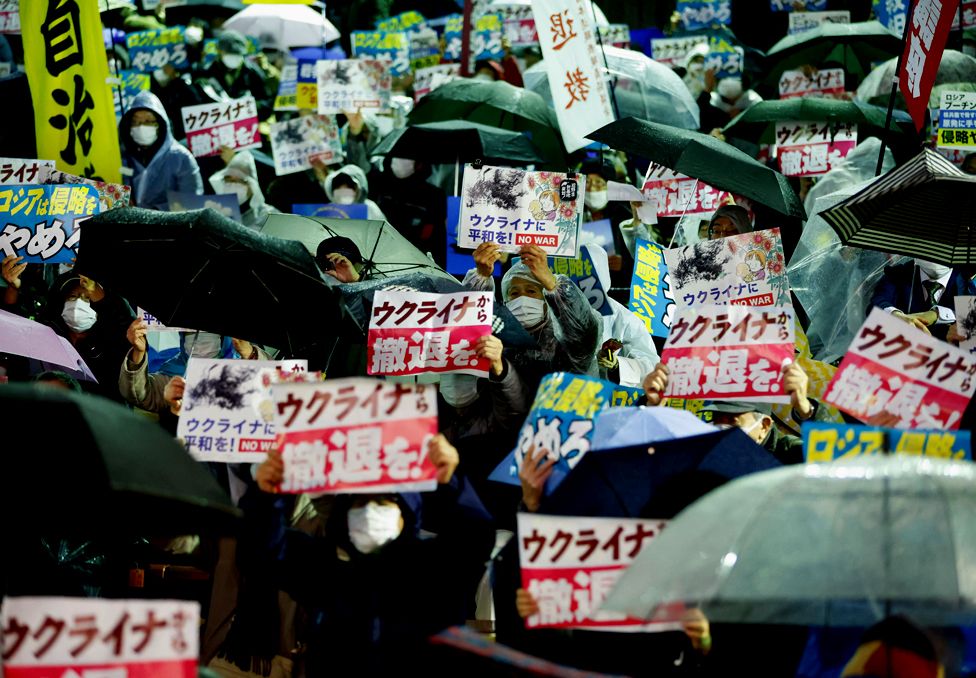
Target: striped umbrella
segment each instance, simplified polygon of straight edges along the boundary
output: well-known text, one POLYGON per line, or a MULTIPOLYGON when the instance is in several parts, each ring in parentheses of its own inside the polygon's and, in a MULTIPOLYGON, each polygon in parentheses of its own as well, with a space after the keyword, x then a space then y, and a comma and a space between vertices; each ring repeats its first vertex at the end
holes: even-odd
POLYGON ((950 266, 976 264, 976 176, 966 175, 936 152, 926 148, 922 153, 901 167, 887 173, 858 193, 819 214, 839 234, 842 244, 924 259, 950 266))

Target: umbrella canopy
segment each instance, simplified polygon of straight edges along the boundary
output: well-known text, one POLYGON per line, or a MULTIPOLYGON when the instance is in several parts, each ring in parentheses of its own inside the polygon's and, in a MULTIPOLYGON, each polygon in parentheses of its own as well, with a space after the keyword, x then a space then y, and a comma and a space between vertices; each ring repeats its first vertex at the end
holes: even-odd
POLYGON ((976 176, 966 175, 935 151, 926 150, 904 165, 880 177, 855 195, 820 213, 823 219, 834 228, 843 244, 924 259, 950 266, 976 264, 976 176))
POLYGON ((383 155, 420 160, 430 163, 453 163, 457 160, 468 161, 479 159, 516 163, 538 163, 544 160, 528 138, 520 133, 467 121, 444 121, 440 122, 411 125, 393 132, 385 137, 371 153, 375 155, 383 155))
POLYGON ((169 25, 177 25, 188 23, 191 18, 198 17, 202 18, 221 17, 226 18, 243 10, 247 7, 242 0, 168 0, 164 3, 166 7, 166 20, 169 25))
MULTIPOLYGON (((620 117, 636 117, 686 129, 700 129, 699 107, 681 78, 670 68, 641 53, 608 45, 603 47, 609 75, 614 84, 613 91, 620 117)), ((552 107, 552 97, 544 61, 540 61, 522 73, 526 88, 541 95, 552 107)))
POLYGON ((591 451, 604 450, 655 443, 660 441, 714 432, 715 428, 689 412, 669 407, 613 407, 600 412, 596 417, 591 451))
POLYGON ((30 358, 62 367, 78 378, 91 381, 97 380, 72 344, 49 327, 12 313, 0 309, 0 353, 6 353, 30 358))
POLYGON ((729 483, 687 508, 638 556, 606 600, 604 608, 650 619, 659 604, 683 601, 699 605, 710 621, 866 627, 892 614, 905 614, 923 626, 969 625, 976 615, 976 467, 971 463, 899 455, 860 457, 828 464, 798 465, 747 476, 729 483))
POLYGON ((192 460, 182 446, 154 422, 106 399, 53 388, 10 384, 0 387, 0 410, 13 425, 5 428, 5 448, 19 453, 7 455, 7 473, 19 482, 10 482, 0 497, 5 516, 17 516, 6 523, 5 530, 27 534, 49 534, 94 536, 100 534, 169 535, 228 530, 240 513, 204 467, 192 460), (38 501, 39 483, 43 483, 43 501, 38 501))
MULTIPOLYGON (((929 101, 929 108, 939 108, 941 104, 941 94, 943 90, 964 91, 976 91, 976 58, 955 50, 946 49, 943 54, 929 101)), ((893 58, 876 67, 868 74, 857 88, 856 99, 881 106, 887 106, 891 91, 891 84, 897 65, 897 58, 893 58)), ((904 97, 899 90, 896 96, 896 106, 902 109, 907 109, 904 97)))
POLYGON ((540 511, 547 514, 622 517, 669 518, 703 494, 732 478, 781 466, 779 462, 738 428, 732 428, 699 435, 657 442, 650 448, 645 444, 613 450, 589 452, 541 504, 540 511))
POLYGON ((809 65, 819 68, 837 64, 844 69, 848 76, 853 76, 860 80, 871 70, 872 64, 898 55, 902 50, 902 40, 891 33, 884 25, 877 21, 847 23, 824 23, 814 29, 785 37, 768 50, 767 57, 771 65, 766 81, 774 84, 778 82, 783 72, 809 65))
POLYGON ((468 79, 459 79, 444 84, 423 97, 409 114, 407 123, 412 125, 453 120, 462 120, 519 132, 527 132, 532 142, 542 153, 547 163, 565 166, 565 152, 554 111, 548 107, 544 99, 537 94, 501 81, 487 82, 468 79))
POLYGON ((786 177, 766 166, 739 150, 711 136, 635 118, 627 118, 611 123, 588 135, 590 139, 604 143, 612 148, 659 163, 675 171, 700 180, 716 188, 744 196, 786 215, 805 218, 803 206, 786 177))
POLYGON ((312 257, 300 244, 255 232, 209 209, 175 213, 164 213, 137 208, 124 208, 102 213, 85 223, 86 246, 80 248, 76 269, 156 316, 166 325, 203 330, 266 344, 294 354, 301 348, 334 336, 341 314, 333 280, 322 275, 312 257))
POLYGON ((222 27, 226 30, 235 30, 245 35, 250 35, 258 39, 263 47, 270 47, 284 51, 294 47, 321 45, 339 38, 340 34, 333 24, 322 14, 304 5, 284 4, 253 4, 228 19, 222 27))

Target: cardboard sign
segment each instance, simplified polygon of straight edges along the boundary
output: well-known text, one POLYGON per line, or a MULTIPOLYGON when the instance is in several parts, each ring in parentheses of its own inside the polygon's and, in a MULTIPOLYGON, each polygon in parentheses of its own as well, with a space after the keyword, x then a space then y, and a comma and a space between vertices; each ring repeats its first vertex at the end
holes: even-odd
POLYGON ((484 166, 478 169, 466 164, 464 173, 461 194, 462 198, 458 237, 458 246, 474 250, 481 242, 496 242, 501 252, 517 253, 525 245, 536 245, 552 256, 575 257, 578 252, 578 236, 583 216, 585 176, 579 175, 571 180, 567 174, 551 172, 530 172, 515 168, 484 166))
POLYGON ((490 335, 493 313, 493 298, 490 292, 465 292, 450 294, 437 294, 412 291, 377 291, 374 295, 367 341, 367 373, 371 375, 405 376, 429 373, 456 373, 487 377, 491 361, 476 356, 475 345, 479 339, 490 335))
POLYGON ((732 400, 778 403, 789 402, 789 396, 784 393, 782 370, 784 363, 794 358, 794 312, 791 306, 756 308, 742 306, 698 306, 679 308, 661 357, 670 370, 670 378, 665 395, 689 399, 732 400))
POLYGON ((169 211, 174 212, 180 212, 201 209, 212 209, 226 217, 240 222, 242 218, 236 194, 205 194, 183 193, 168 191, 167 195, 169 211))
POLYGON ((307 361, 273 361, 191 358, 187 363, 185 391, 177 428, 177 437, 182 440, 188 452, 197 460, 224 463, 260 463, 264 460, 275 439, 274 410, 270 387, 279 371, 307 372, 307 361))
POLYGON ((791 12, 789 16, 789 23, 788 34, 793 35, 805 32, 816 28, 826 23, 833 23, 850 24, 850 11, 846 10, 838 10, 840 11, 802 12, 791 12))
POLYGON ((964 411, 976 390, 976 356, 939 340, 877 308, 873 308, 848 350, 825 394, 824 401, 868 424, 895 420, 894 428, 903 429, 931 429, 954 430, 958 428, 964 411))
POLYGON ((670 276, 664 259, 663 248, 655 242, 640 239, 636 241, 635 265, 632 277, 629 308, 645 325, 651 336, 667 337, 673 320, 675 305, 670 276))
POLYGON ((55 169, 55 162, 51 160, 8 158, 0 158, 0 185, 20 185, 44 182, 48 173, 55 169))
POLYGON ((676 38, 657 38, 651 40, 652 56, 654 60, 671 67, 679 66, 683 67, 688 54, 699 45, 709 45, 708 36, 702 35, 693 36, 676 38))
POLYGON ((940 148, 958 149, 971 152, 976 148, 976 92, 955 92, 943 91, 938 118, 938 130, 937 143, 940 148))
POLYGON ((889 453, 937 458, 972 461, 970 431, 914 430, 910 431, 864 426, 823 422, 805 422, 802 427, 804 456, 806 463, 820 463, 863 456, 889 453))
POLYGON ((52 185, 23 185, 0 188, 0 219, 4 225, 0 238, 0 259, 10 256, 24 256, 23 263, 70 263, 76 255, 81 231, 80 226, 86 219, 100 211, 97 190, 82 184, 52 185))
POLYGON ((395 77, 399 77, 409 73, 411 69, 410 39, 407 32, 367 31, 354 31, 351 35, 352 53, 354 57, 389 61, 389 73, 395 77))
POLYGON ((356 60, 321 60, 316 62, 318 109, 318 113, 324 115, 336 114, 344 111, 388 109, 392 82, 388 63, 380 60, 354 59, 356 60))
POLYGON ((190 601, 47 597, 5 597, 1 610, 3 670, 5 678, 42 678, 48 676, 67 678, 149 678, 163 676, 170 678, 192 678, 196 676, 199 651, 200 603, 190 601))
POLYGON ((622 632, 644 632, 680 630, 681 625, 673 622, 651 624, 620 614, 600 610, 601 605, 620 577, 645 546, 666 528, 666 520, 553 516, 519 513, 517 517, 519 556, 522 587, 528 591, 538 604, 539 612, 525 620, 526 628, 568 628, 622 632))
POLYGON ((333 203, 328 203, 324 204, 296 204, 292 206, 292 213, 298 215, 315 217, 332 218, 357 219, 364 220, 368 218, 368 206, 363 203, 356 203, 345 205, 341 205, 333 203))
POLYGON ((581 290, 592 308, 605 317, 613 315, 613 310, 609 302, 609 298, 600 281, 589 253, 586 249, 581 248, 579 257, 574 259, 558 258, 548 258, 548 265, 553 274, 566 276, 581 290))
MULTIPOLYGON (((837 98, 845 92, 845 72, 842 68, 821 69, 809 76, 801 70, 785 70, 779 79, 779 99, 811 97, 830 98, 837 98)), ((791 18, 795 16, 803 16, 803 14, 790 14, 791 18)))
POLYGON ((328 165, 340 162, 343 156, 343 149, 335 119, 331 116, 307 115, 271 124, 271 139, 276 175, 281 176, 311 169, 313 161, 328 165))
POLYGON ((130 59, 131 69, 145 73, 149 73, 168 64, 179 70, 188 69, 189 63, 184 27, 178 26, 162 29, 141 31, 130 33, 126 36, 126 43, 130 59))
POLYGON ((819 176, 825 174, 835 167, 853 150, 857 143, 857 125, 852 123, 833 125, 827 123, 793 121, 776 123, 776 150, 780 171, 787 176, 819 176))
POLYGON ((691 31, 709 28, 715 24, 730 25, 732 17, 731 0, 678 0, 677 7, 681 22, 685 30, 691 31))
POLYGON ((285 469, 281 491, 288 493, 372 493, 434 490, 436 486, 436 469, 428 458, 428 443, 437 432, 437 404, 435 387, 430 385, 407 385, 363 378, 330 380, 316 383, 277 384, 272 387, 275 405, 275 422, 281 434, 280 442, 285 469))
POLYGON ((791 303, 784 255, 779 229, 775 228, 713 240, 707 240, 683 247, 663 250, 677 306, 716 305, 728 304, 758 306, 785 305, 791 303))
POLYGON ((248 95, 242 98, 219 102, 183 107, 181 111, 188 147, 195 157, 209 157, 219 155, 222 148, 227 147, 237 150, 261 147, 261 139, 258 129, 258 116, 254 96, 248 95))
POLYGON ((646 201, 657 204, 657 217, 680 217, 686 214, 711 213, 720 206, 732 201, 728 193, 714 188, 698 180, 676 172, 657 163, 651 162, 645 176, 642 192, 646 201))

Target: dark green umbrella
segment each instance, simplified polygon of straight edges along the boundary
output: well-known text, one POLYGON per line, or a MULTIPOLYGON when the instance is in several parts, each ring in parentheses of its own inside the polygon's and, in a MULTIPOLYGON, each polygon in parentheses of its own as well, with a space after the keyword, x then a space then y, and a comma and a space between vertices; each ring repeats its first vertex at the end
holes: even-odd
POLYGON ((526 132, 535 146, 540 150, 548 165, 566 166, 566 156, 555 114, 540 95, 501 81, 489 82, 466 79, 460 79, 444 84, 422 98, 408 116, 408 125, 447 121, 467 121, 518 132, 526 132))
POLYGON ((803 219, 806 217, 802 202, 795 193, 786 177, 730 145, 711 136, 634 118, 626 118, 609 124, 590 134, 588 138, 629 154, 651 160, 675 171, 697 179, 718 189, 728 191, 751 199, 781 213, 803 219))
POLYGON ((453 163, 458 160, 462 162, 480 159, 518 164, 523 163, 538 163, 544 160, 528 138, 521 133, 466 121, 454 120, 440 122, 411 125, 387 135, 371 153, 378 155, 386 155, 425 161, 429 163, 453 163))
POLYGON ((7 423, 4 433, 6 487, 0 495, 0 504, 7 519, 5 531, 42 535, 163 535, 198 534, 204 531, 226 531, 240 514, 206 468, 193 460, 180 444, 153 421, 107 399, 43 385, 0 385, 0 408, 7 423))
MULTIPOLYGON (((825 23, 814 29, 783 38, 767 51, 767 59, 771 66, 765 80, 776 87, 783 72, 809 65, 819 68, 838 65, 844 69, 848 77, 853 76, 860 80, 871 70, 873 64, 898 55, 902 50, 902 41, 877 20, 847 24, 825 23)), ((852 83, 848 82, 846 86, 851 87, 852 83)))

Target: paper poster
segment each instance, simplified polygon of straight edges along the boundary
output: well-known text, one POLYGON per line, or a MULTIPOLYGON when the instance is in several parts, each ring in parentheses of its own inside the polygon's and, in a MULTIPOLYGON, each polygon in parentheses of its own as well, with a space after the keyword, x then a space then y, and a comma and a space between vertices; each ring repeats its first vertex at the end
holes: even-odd
POLYGON ((971 152, 976 150, 976 92, 957 92, 943 91, 938 118, 938 130, 937 143, 940 148, 958 149, 971 152))
POLYGON ((736 47, 728 51, 721 51, 711 50, 705 58, 705 70, 713 70, 718 78, 733 77, 741 77, 745 68, 745 53, 743 48, 736 47))
POLYGON ((104 212, 113 209, 130 206, 131 187, 120 184, 103 182, 63 172, 56 169, 47 172, 41 183, 56 185, 73 184, 82 184, 94 188, 98 196, 100 212, 104 212))
POLYGON ((460 64, 453 64, 447 63, 419 69, 415 72, 413 89, 415 102, 420 100, 424 96, 444 84, 460 77, 460 64))
POLYGON ((959 348, 970 353, 976 353, 976 297, 970 296, 956 296, 954 299, 954 310, 956 318, 956 326, 957 332, 966 338, 959 343, 959 348))
POLYGON ((374 295, 367 340, 367 371, 368 375, 405 376, 430 373, 456 373, 487 377, 491 361, 476 356, 475 345, 480 338, 490 335, 493 315, 493 295, 488 292, 464 292, 449 294, 424 293, 415 291, 377 291, 374 295))
POLYGON ((976 0, 962 0, 962 10, 961 25, 964 30, 976 27, 976 0))
POLYGON ((126 36, 126 43, 130 59, 131 69, 146 73, 150 73, 168 64, 179 70, 188 69, 189 63, 184 27, 179 26, 162 29, 141 31, 130 33, 126 36))
POLYGON ((790 402, 784 391, 782 371, 785 361, 794 359, 794 312, 791 306, 754 307, 705 305, 679 308, 661 357, 671 372, 665 396, 693 399, 722 400, 739 400, 776 403, 790 402))
POLYGON ((435 30, 428 28, 408 33, 410 69, 414 70, 434 66, 440 63, 441 55, 439 38, 435 30))
POLYGON ((336 114, 345 111, 380 109, 388 109, 392 80, 387 62, 373 59, 352 59, 350 60, 321 60, 316 62, 318 109, 318 113, 323 115, 336 114))
POLYGON ((212 209, 226 217, 238 222, 242 219, 239 205, 236 194, 207 194, 183 193, 168 191, 167 195, 169 211, 174 212, 179 212, 202 209, 212 209))
POLYGON ((710 411, 702 411, 709 402, 702 399, 688 399, 671 397, 663 400, 662 405, 691 413, 696 417, 707 423, 711 423, 714 418, 714 413, 710 411))
POLYGON ((585 248, 580 248, 579 256, 573 259, 549 257, 548 261, 549 267, 553 274, 566 276, 580 288, 592 308, 602 315, 607 316, 613 315, 613 310, 609 302, 609 298, 600 281, 589 253, 585 248))
POLYGON ((307 372, 307 361, 270 361, 231 359, 210 359, 192 358, 188 360, 185 377, 186 385, 177 428, 177 437, 182 440, 188 452, 197 460, 222 463, 259 463, 264 461, 275 439, 274 408, 270 387, 279 371, 307 372))
POLYGON ((571 180, 567 174, 552 172, 531 172, 516 168, 485 166, 477 169, 471 165, 465 165, 461 192, 462 198, 458 237, 458 246, 474 250, 481 242, 496 242, 502 252, 517 253, 525 245, 536 245, 552 256, 575 257, 578 252, 578 236, 583 216, 585 176, 579 175, 571 180))
POLYGON ((288 493, 372 493, 434 490, 436 486, 436 470, 428 457, 428 443, 438 432, 436 389, 433 385, 408 385, 363 378, 330 380, 316 383, 277 384, 273 388, 276 424, 281 434, 281 449, 285 470, 281 491, 288 493))
POLYGON ((308 110, 313 112, 317 111, 318 104, 317 101, 317 60, 298 60, 298 73, 296 85, 296 106, 299 111, 308 110))
POLYGON ((364 219, 368 219, 368 206, 363 203, 355 203, 346 205, 342 205, 334 203, 328 203, 324 204, 296 204, 292 206, 292 213, 298 215, 323 218, 364 219))
POLYGON ((598 30, 602 44, 605 46, 612 46, 624 49, 629 49, 630 45, 630 32, 628 24, 610 24, 605 26, 599 26, 598 30))
POLYGON ((475 61, 492 59, 499 60, 504 57, 504 50, 502 44, 502 40, 504 33, 504 27, 500 15, 495 12, 478 17, 475 22, 475 26, 470 35, 471 43, 471 52, 475 61))
POLYGON ((137 307, 136 312, 136 317, 141 319, 147 326, 147 331, 154 332, 194 332, 196 331, 188 328, 167 326, 163 323, 155 316, 143 309, 137 307))
POLYGON ((239 99, 183 107, 181 111, 188 147, 195 157, 207 157, 219 155, 222 148, 227 147, 237 150, 261 147, 261 139, 258 129, 258 116, 254 96, 248 95, 239 99))
POLYGON ((872 0, 872 11, 877 20, 885 26, 892 33, 900 38, 904 34, 905 24, 909 3, 913 0, 872 0))
POLYGON ((423 15, 414 10, 410 10, 391 17, 378 21, 376 24, 377 29, 381 31, 418 31, 426 27, 426 20, 423 15))
POLYGON ((392 76, 399 77, 411 72, 410 40, 407 32, 368 31, 354 31, 351 35, 352 55, 357 58, 366 58, 374 60, 385 60, 389 62, 389 71, 392 76))
POLYGON ((20 34, 20 25, 19 0, 0 0, 0 33, 11 34, 20 34))
POLYGON ((97 190, 82 184, 54 185, 25 185, 0 188, 0 217, 5 227, 0 234, 0 259, 10 256, 24 256, 23 263, 71 263, 76 256, 83 222, 100 210, 97 190))
POLYGON ((959 428, 961 418, 976 388, 976 356, 939 340, 880 309, 873 308, 848 350, 825 394, 824 401, 868 424, 886 425, 900 429, 931 429, 954 430, 959 428))
POLYGON ((857 125, 853 123, 844 123, 836 124, 802 121, 776 122, 776 151, 780 170, 784 175, 806 177, 823 175, 838 165, 853 150, 857 143, 857 125))
MULTIPOLYGON (((461 198, 457 196, 448 196, 446 200, 447 225, 446 270, 453 275, 463 276, 475 266, 473 260, 471 251, 463 249, 459 246, 457 239, 461 198)), ((496 262, 494 266, 493 277, 501 279, 502 274, 500 262, 496 262)))
POLYGON ((805 422, 802 427, 804 459, 808 463, 821 463, 863 456, 891 453, 934 458, 972 461, 971 436, 969 431, 913 430, 909 431, 857 425, 822 422, 805 422))
POLYGON ((327 165, 339 163, 343 156, 343 150, 336 121, 332 116, 307 115, 278 122, 272 123, 270 132, 276 175, 281 176, 311 169, 313 161, 327 165))
POLYGON ((691 31, 709 28, 716 24, 730 25, 732 17, 731 0, 678 0, 677 7, 681 22, 685 30, 691 31))
POLYGON ((677 306, 716 305, 728 304, 756 306, 790 305, 790 288, 786 273, 785 260, 779 229, 775 228, 713 240, 707 240, 683 247, 663 250, 677 306))
POLYGON ((796 12, 821 11, 827 9, 827 0, 770 0, 770 8, 774 11, 796 12))
MULTIPOLYGON (((845 92, 845 71, 840 68, 827 68, 808 74, 800 70, 787 70, 782 73, 779 82, 779 99, 819 97, 823 98, 839 98, 845 92)), ((789 16, 803 16, 803 13, 794 13, 789 16)))
POLYGON ((710 214, 721 205, 731 202, 731 197, 728 193, 714 188, 698 180, 676 172, 657 163, 651 162, 645 175, 642 191, 646 201, 656 203, 658 217, 680 217, 686 214, 710 214))
POLYGON ((191 601, 52 597, 8 597, 4 599, 1 610, 3 671, 6 678, 40 678, 51 676, 66 678, 196 678, 199 651, 200 603, 191 601))
POLYGON ((297 101, 298 71, 298 63, 291 63, 283 66, 281 70, 281 76, 279 82, 279 87, 274 104, 274 110, 277 112, 290 112, 298 110, 297 101))
POLYGON ((849 10, 839 10, 839 11, 801 12, 791 12, 789 16, 789 22, 788 35, 794 35, 814 29, 826 23, 836 23, 847 24, 851 23, 849 10))
POLYGON ((55 162, 51 160, 8 158, 0 158, 0 185, 18 185, 40 183, 45 180, 47 173, 55 169, 55 162))
POLYGON ((123 70, 119 72, 118 84, 113 87, 113 101, 115 108, 117 122, 120 122, 123 114, 131 105, 134 98, 142 92, 150 90, 150 74, 141 72, 137 70, 123 70))
POLYGON ((639 239, 635 243, 635 264, 631 284, 629 308, 645 325, 651 336, 667 337, 673 320, 675 305, 670 276, 664 258, 664 249, 655 242, 639 239))
POLYGON ((506 4, 494 1, 491 6, 492 10, 500 14, 502 18, 505 36, 512 47, 517 48, 533 47, 539 45, 539 37, 532 11, 531 3, 522 4, 516 3, 506 4))
POLYGON ((671 67, 684 66, 688 54, 699 45, 709 45, 708 36, 702 35, 674 38, 656 38, 651 40, 652 56, 654 60, 671 67))
POLYGON ((668 525, 666 520, 617 518, 556 516, 519 513, 517 534, 522 587, 530 593, 538 605, 540 612, 525 619, 526 628, 567 628, 621 632, 654 632, 681 630, 681 624, 673 622, 648 624, 641 620, 602 610, 601 605, 624 572, 645 546, 661 533, 668 525))

